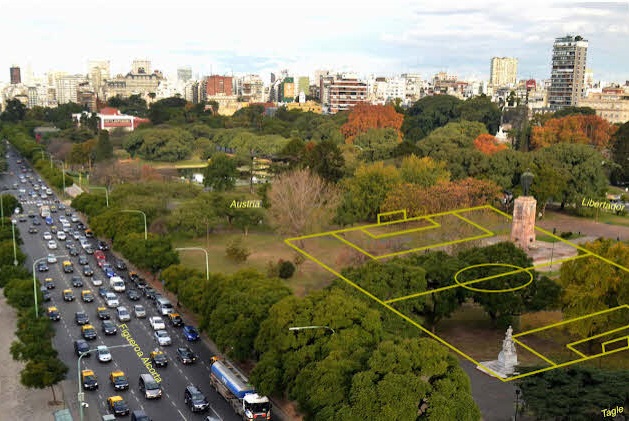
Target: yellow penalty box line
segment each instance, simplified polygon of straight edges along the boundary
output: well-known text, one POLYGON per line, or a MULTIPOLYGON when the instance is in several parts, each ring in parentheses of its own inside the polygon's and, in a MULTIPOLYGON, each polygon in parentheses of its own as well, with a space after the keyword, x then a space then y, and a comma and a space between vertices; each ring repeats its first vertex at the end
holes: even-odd
POLYGON ((398 214, 402 213, 403 217, 403 221, 407 219, 407 213, 406 209, 401 209, 403 210, 397 210, 388 212, 380 213, 377 214, 377 223, 381 225, 381 217, 384 216, 389 216, 398 214))
MULTIPOLYGON (((423 220, 427 221, 432 225, 416 228, 415 228, 376 235, 372 233, 367 229, 361 228, 359 231, 365 234, 374 239, 378 239, 397 236, 431 229, 440 228, 442 225, 427 217, 422 217, 420 218, 413 218, 413 220, 423 220)), ((409 220, 402 221, 396 221, 384 223, 378 226, 392 225, 394 223, 414 222, 409 220)))

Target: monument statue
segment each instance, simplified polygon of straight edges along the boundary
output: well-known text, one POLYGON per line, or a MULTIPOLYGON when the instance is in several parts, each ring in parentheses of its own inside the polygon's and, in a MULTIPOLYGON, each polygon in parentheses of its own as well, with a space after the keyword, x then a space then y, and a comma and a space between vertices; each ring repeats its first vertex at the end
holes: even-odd
POLYGON ((509 377, 510 375, 515 374, 515 369, 518 363, 514 340, 512 336, 513 330, 511 326, 509 326, 502 344, 502 349, 499 354, 497 360, 483 362, 477 366, 477 369, 492 375, 497 375, 503 378, 509 377))
POLYGON ((523 192, 523 196, 529 196, 530 188, 532 184, 534 176, 534 175, 527 167, 527 169, 521 176, 520 180, 523 192))

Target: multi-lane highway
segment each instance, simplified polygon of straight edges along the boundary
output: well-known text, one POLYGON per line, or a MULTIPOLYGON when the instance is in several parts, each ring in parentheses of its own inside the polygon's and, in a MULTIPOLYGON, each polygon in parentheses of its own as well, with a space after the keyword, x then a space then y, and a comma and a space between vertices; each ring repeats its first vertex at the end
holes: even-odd
MULTIPOLYGON (((97 339, 88 342, 91 350, 100 345, 128 345, 132 346, 111 349, 112 362, 100 363, 95 354, 81 359, 81 369, 89 368, 95 372, 100 387, 96 390, 84 392, 85 401, 89 406, 84 409, 84 419, 98 421, 108 412, 107 397, 121 395, 131 410, 142 409, 154 421, 203 420, 210 416, 217 420, 234 421, 239 419, 228 404, 209 385, 211 351, 202 341, 189 342, 183 337, 182 328, 172 326, 165 316, 166 328, 172 340, 172 346, 159 346, 147 318, 159 315, 152 299, 142 296, 139 301, 130 301, 125 293, 117 293, 120 304, 131 311, 131 320, 123 323, 118 321, 115 308, 110 308, 109 312, 117 327, 116 335, 106 336, 101 328, 101 322, 97 315, 97 307, 106 306, 104 299, 98 294, 98 287, 93 285, 93 279, 101 279, 105 287, 109 286, 108 279, 98 265, 93 255, 87 255, 88 261, 95 274, 91 277, 83 276, 82 266, 78 264, 79 256, 70 256, 66 247, 68 241, 73 242, 81 255, 85 253, 78 241, 69 236, 65 241, 56 240, 59 249, 49 250, 42 234, 51 228, 39 215, 38 202, 54 204, 57 199, 54 195, 44 200, 28 195, 32 187, 31 181, 21 182, 19 174, 30 175, 35 184, 40 177, 36 172, 30 172, 30 167, 26 162, 16 163, 20 158, 17 151, 9 147, 9 171, 0 177, 0 187, 8 188, 16 197, 21 189, 27 190, 21 201, 25 214, 35 214, 41 221, 36 234, 27 232, 34 218, 29 218, 16 224, 25 243, 20 247, 28 256, 26 265, 30 268, 35 260, 53 253, 59 257, 57 263, 51 263, 47 272, 35 272, 41 284, 45 278, 52 278, 57 286, 50 290, 52 300, 44 303, 41 317, 47 317, 46 308, 54 304, 61 312, 61 319, 54 323, 56 330, 54 344, 61 358, 69 367, 68 377, 74 390, 64 390, 71 411, 78 416, 78 394, 79 389, 77 367, 78 358, 74 348, 74 341, 81 338, 81 327, 75 321, 75 312, 84 310, 97 332, 97 339), (161 399, 147 400, 139 390, 138 385, 140 374, 157 371, 164 393, 161 399), (212 404, 206 413, 193 413, 184 402, 184 389, 189 384, 197 385, 212 404), (115 370, 122 370, 127 376, 130 386, 129 390, 115 391, 109 380, 109 373, 115 370), (183 365, 176 357, 176 348, 188 345, 197 356, 197 361, 191 365, 183 365), (169 364, 163 368, 154 367, 149 357, 151 351, 159 347, 167 356, 169 364), (148 313, 146 318, 136 318, 133 312, 134 304, 142 304, 148 313), (95 297, 94 302, 86 303, 80 298, 83 289, 91 289, 95 297), (74 273, 64 273, 61 267, 63 260, 71 260, 74 265, 74 273), (76 299, 69 302, 63 300, 62 293, 63 289, 72 289, 76 299), (72 287, 71 276, 80 276, 85 284, 82 288, 72 287), (15 182, 19 188, 14 189, 15 182)), ((65 209, 51 214, 56 226, 61 230, 62 224, 59 218, 67 213, 65 209)), ((129 280, 127 271, 116 271, 126 282, 126 288, 135 288, 129 280)), ((106 250, 107 261, 113 263, 115 257, 106 250)), ((88 239, 96 250, 96 239, 88 239)), ((71 231, 76 230, 77 223, 72 223, 71 231)))

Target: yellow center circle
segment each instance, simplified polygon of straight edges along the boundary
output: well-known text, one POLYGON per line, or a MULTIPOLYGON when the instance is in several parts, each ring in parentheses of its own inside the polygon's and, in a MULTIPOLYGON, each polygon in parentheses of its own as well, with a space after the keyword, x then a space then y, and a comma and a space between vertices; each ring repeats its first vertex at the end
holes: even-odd
POLYGON ((516 291, 526 287, 533 282, 533 275, 530 270, 514 265, 503 263, 484 263, 482 264, 472 265, 459 270, 454 276, 455 283, 466 289, 477 292, 492 293, 499 293, 516 291), (529 274, 529 280, 525 284, 510 288, 496 290, 490 289, 476 288, 468 285, 470 284, 480 282, 505 276, 514 275, 523 271, 529 274), (515 270, 499 274, 489 276, 464 282, 460 282, 458 278, 460 274, 470 269, 477 268, 479 267, 499 267, 514 268, 515 270))

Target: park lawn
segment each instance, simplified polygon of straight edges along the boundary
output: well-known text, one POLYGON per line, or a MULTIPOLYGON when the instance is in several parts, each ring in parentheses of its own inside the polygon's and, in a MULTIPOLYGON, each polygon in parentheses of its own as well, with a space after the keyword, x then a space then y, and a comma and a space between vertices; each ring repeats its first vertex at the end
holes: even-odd
MULTIPOLYGON (((209 272, 214 273, 222 273, 231 274, 243 269, 252 268, 266 274, 269 262, 276 262, 280 259, 294 261, 296 253, 292 248, 285 244, 282 237, 274 233, 253 231, 246 236, 239 231, 235 230, 210 235, 208 238, 184 239, 177 239, 173 241, 173 247, 203 247, 208 251, 209 272), (228 244, 237 238, 241 238, 245 247, 251 252, 246 262, 238 263, 228 258, 225 251, 228 244)), ((293 277, 287 280, 287 284, 297 296, 303 296, 311 291, 321 289, 330 284, 335 277, 312 261, 307 259, 297 268, 293 277)), ((182 251, 179 255, 182 264, 196 269, 205 273, 205 259, 202 252, 182 251)))
POLYGON ((599 222, 611 225, 629 226, 629 217, 620 215, 613 214, 605 212, 600 212, 598 218, 599 222))

